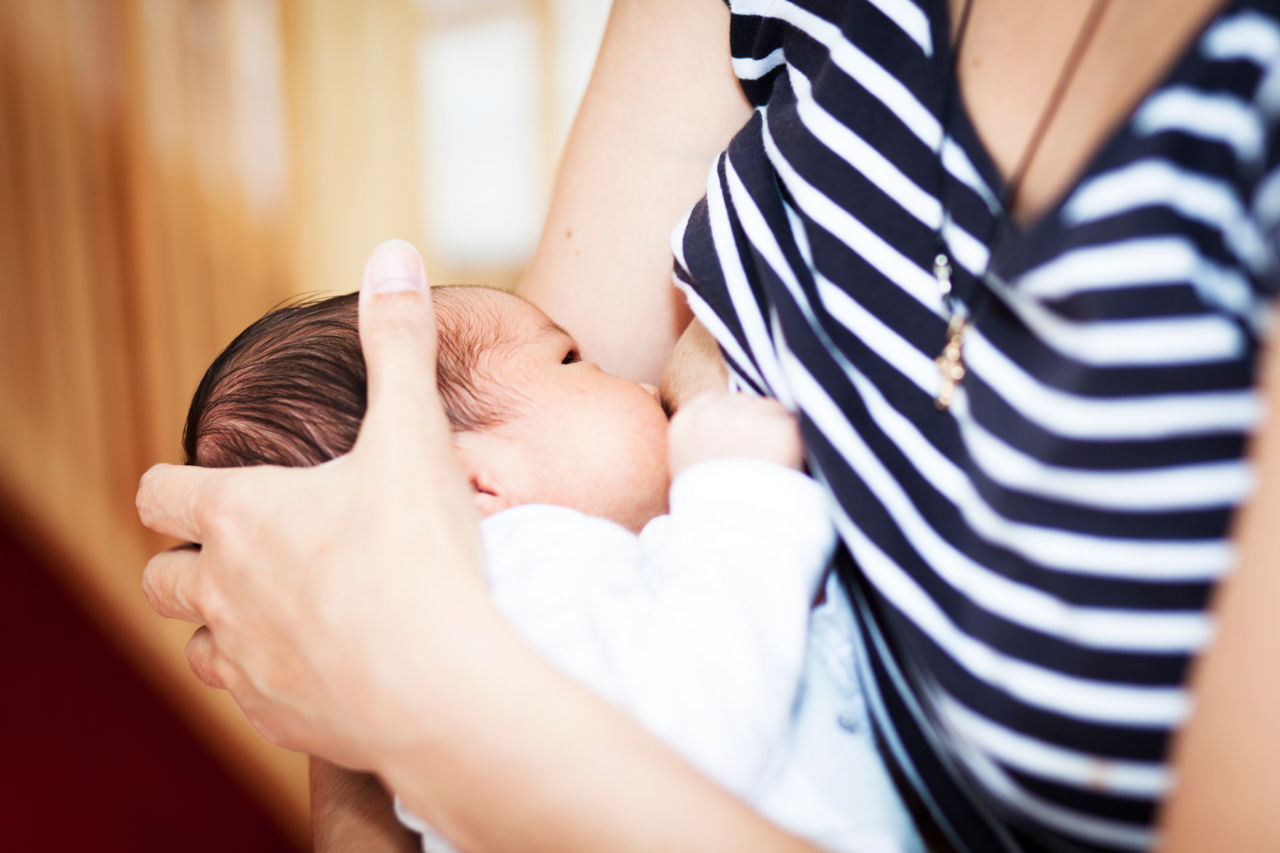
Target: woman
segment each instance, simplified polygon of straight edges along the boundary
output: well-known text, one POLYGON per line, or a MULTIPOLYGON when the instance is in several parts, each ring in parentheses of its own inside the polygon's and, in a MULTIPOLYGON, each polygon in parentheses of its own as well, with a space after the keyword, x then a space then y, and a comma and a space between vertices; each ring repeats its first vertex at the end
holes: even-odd
MULTIPOLYGON (((1279 754, 1267 722, 1280 710, 1280 692, 1252 675, 1280 654, 1261 608, 1280 587, 1268 561, 1276 543, 1260 521, 1280 502, 1274 425, 1252 447, 1253 469, 1240 462, 1260 392, 1275 400, 1277 380, 1255 393, 1264 313, 1276 274, 1266 183, 1276 159, 1269 87, 1279 33, 1275 3, 1163 0, 1159 4, 877 0, 846 4, 734 3, 732 27, 718 5, 618 2, 564 161, 539 251, 522 286, 610 370, 652 378, 686 320, 667 287, 669 227, 705 191, 676 241, 677 272, 743 381, 791 401, 802 411, 813 467, 830 483, 853 559, 842 568, 878 653, 870 663, 886 702, 881 732, 923 821, 942 843, 976 850, 1063 845, 1129 850, 1154 844, 1155 809, 1178 777, 1162 823, 1168 849, 1276 847, 1280 832, 1266 798, 1279 754), (1224 568, 1234 569, 1211 606, 1221 628, 1196 674, 1191 722, 1186 667, 1211 636, 1207 598, 1224 568), (1237 531, 1238 559, 1225 540, 1252 470, 1263 473, 1237 531), (1170 734, 1182 730, 1173 775, 1165 762, 1170 734), (731 31, 732 70, 722 58, 731 31)), ((614 713, 535 660, 497 619, 479 581, 476 541, 428 369, 435 351, 419 262, 390 248, 374 255, 362 291, 362 334, 370 367, 370 412, 353 454, 310 472, 152 470, 139 489, 139 513, 150 526, 204 545, 155 557, 145 576, 149 597, 161 613, 202 623, 188 654, 201 678, 230 690, 267 738, 380 774, 417 811, 467 849, 805 849, 733 803, 614 713), (443 436, 430 448, 407 439, 426 428, 443 436)))

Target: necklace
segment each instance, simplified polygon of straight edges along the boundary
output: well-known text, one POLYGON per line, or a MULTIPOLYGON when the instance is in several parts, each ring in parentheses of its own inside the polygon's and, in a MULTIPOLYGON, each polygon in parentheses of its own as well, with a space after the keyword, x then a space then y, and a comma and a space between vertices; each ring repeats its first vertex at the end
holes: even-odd
MULTIPOLYGON (((935 153, 940 182, 938 196, 943 205, 942 220, 935 234, 935 253, 932 270, 949 317, 946 332, 946 344, 935 362, 942 380, 934 403, 939 410, 947 411, 966 372, 963 356, 964 339, 976 316, 976 311, 986 294, 986 288, 979 288, 975 293, 972 309, 966 314, 956 302, 952 285, 953 269, 944 233, 951 216, 945 205, 946 172, 943 163, 943 150, 949 135, 953 102, 957 100, 959 59, 975 0, 965 0, 949 62, 948 74, 944 82, 940 137, 935 153)), ((980 280, 987 280, 997 248, 1003 241, 1011 211, 1029 167, 1055 116, 1090 44, 1097 32, 1110 0, 1094 0, 1060 69, 1047 101, 1000 196, 997 214, 989 236, 989 252, 980 280)))

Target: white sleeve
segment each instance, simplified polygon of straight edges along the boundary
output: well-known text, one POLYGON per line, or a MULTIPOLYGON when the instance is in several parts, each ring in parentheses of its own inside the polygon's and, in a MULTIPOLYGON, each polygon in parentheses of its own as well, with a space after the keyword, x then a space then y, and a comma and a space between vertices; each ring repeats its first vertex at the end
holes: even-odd
MULTIPOLYGON (((610 618, 597 612, 596 601, 603 598, 620 606, 625 600, 645 600, 639 579, 639 544, 636 535, 616 524, 563 507, 543 505, 522 505, 493 515, 480 523, 491 594, 500 612, 530 646, 575 679, 616 704, 623 705, 621 683, 611 667, 610 638, 601 637, 602 626, 609 626, 610 618)), ((426 823, 403 807, 397 796, 395 811, 403 824, 422 835, 422 853, 452 853, 453 848, 426 823)))
POLYGON ((813 480, 791 469, 754 460, 716 460, 689 468, 672 485, 669 515, 656 520, 641 534, 642 572, 651 591, 649 611, 628 631, 615 638, 616 667, 625 681, 625 702, 634 715, 706 773, 736 794, 749 796, 787 732, 803 668, 810 610, 834 547, 835 535, 822 489, 813 480))
POLYGON ((836 541, 821 487, 800 472, 754 460, 714 460, 689 468, 671 486, 670 514, 653 520, 638 537, 616 524, 560 507, 522 506, 494 515, 482 523, 491 590, 498 608, 530 645, 580 682, 635 716, 642 724, 727 789, 750 800, 774 752, 784 741, 803 668, 810 607, 836 541))
POLYGON ((494 598, 500 609, 531 645, 589 687, 633 714, 639 721, 725 788, 748 798, 786 734, 803 666, 810 609, 836 540, 821 487, 798 471, 762 461, 733 459, 703 462, 682 473, 671 486, 670 514, 652 521, 638 538, 614 524, 557 507, 529 506, 509 510, 484 522, 486 549, 494 598))

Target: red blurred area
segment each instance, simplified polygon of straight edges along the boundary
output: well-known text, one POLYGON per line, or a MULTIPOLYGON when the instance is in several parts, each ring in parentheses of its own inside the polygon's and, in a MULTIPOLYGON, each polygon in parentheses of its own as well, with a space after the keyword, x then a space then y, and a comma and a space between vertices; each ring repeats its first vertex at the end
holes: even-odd
POLYGON ((0 518, 0 781, 0 851, 126 851, 130 853, 291 851, 296 849, 260 805, 244 792, 171 710, 118 653, 35 555, 14 533, 11 520, 0 518))

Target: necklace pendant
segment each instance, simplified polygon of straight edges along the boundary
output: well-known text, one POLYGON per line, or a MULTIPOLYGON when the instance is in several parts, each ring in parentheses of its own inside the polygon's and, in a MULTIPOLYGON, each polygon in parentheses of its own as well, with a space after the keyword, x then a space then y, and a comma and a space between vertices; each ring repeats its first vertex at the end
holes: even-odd
POLYGON ((944 253, 938 253, 935 257, 932 268, 933 274, 937 282, 940 293, 944 300, 949 299, 952 288, 952 269, 948 256, 944 253))
POLYGON ((950 319, 947 329, 947 342, 941 354, 934 360, 940 374, 940 387, 934 405, 941 411, 948 411, 956 390, 966 374, 966 370, 963 361, 963 349, 964 335, 969 325, 966 318, 954 314, 950 319))

